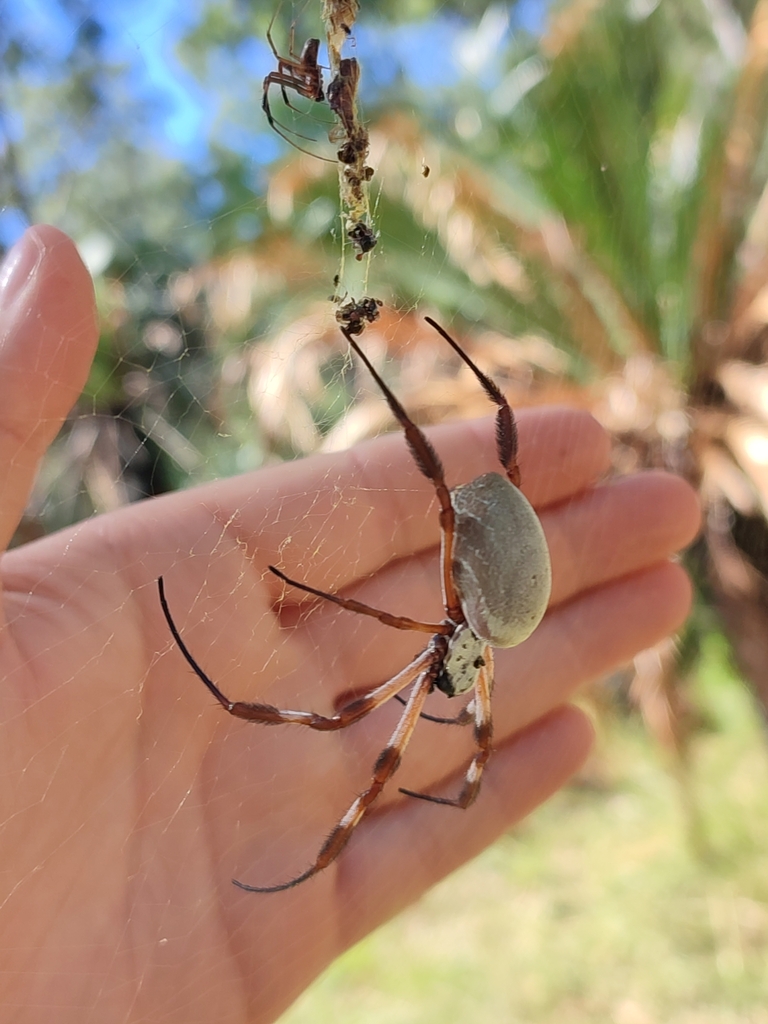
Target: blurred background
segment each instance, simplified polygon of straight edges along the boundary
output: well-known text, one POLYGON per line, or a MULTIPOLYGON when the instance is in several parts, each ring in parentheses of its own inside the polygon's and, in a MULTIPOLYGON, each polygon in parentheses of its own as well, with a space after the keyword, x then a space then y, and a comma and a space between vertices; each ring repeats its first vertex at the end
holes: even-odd
MULTIPOLYGON (((286 1022, 613 1022, 617 1024, 768 1024, 768 801, 765 722, 768 695, 768 4, 765 0, 533 0, 489 4, 483 0, 364 0, 349 51, 362 62, 361 108, 371 132, 371 208, 379 239, 365 285, 363 266, 346 275, 384 304, 362 342, 409 411, 422 424, 489 411, 474 379, 422 322, 433 314, 504 389, 514 406, 564 401, 588 408, 613 432, 615 472, 662 466, 685 475, 702 493, 706 528, 686 560, 697 585, 697 605, 687 630, 586 695, 601 732, 597 753, 574 785, 425 900, 340 959, 285 1017, 286 1022)), ((319 0, 151 0, 6 0, 0 30, 0 242, 6 249, 30 222, 50 221, 73 235, 94 276, 103 327, 90 382, 43 468, 16 543, 139 498, 319 450, 337 449, 393 426, 381 398, 349 361, 330 304, 342 248, 329 108, 272 87, 271 112, 306 152, 298 152, 270 129, 261 109, 264 77, 278 65, 267 41, 268 26, 281 57, 322 33, 319 0)))

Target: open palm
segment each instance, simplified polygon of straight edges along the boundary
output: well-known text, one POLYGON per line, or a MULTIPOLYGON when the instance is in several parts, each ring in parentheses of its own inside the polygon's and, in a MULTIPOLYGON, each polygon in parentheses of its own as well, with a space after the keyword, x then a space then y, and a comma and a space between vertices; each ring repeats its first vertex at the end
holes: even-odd
MULTIPOLYGON (((478 851, 562 784, 587 754, 592 730, 581 712, 564 706, 573 690, 679 626, 687 611, 690 590, 681 569, 667 560, 697 529, 696 501, 684 482, 659 473, 596 486, 607 465, 608 442, 590 416, 570 410, 547 409, 519 415, 522 487, 541 514, 552 554, 554 583, 551 610, 533 637, 517 649, 497 653, 494 701, 495 749, 478 802, 466 813, 409 799, 397 787, 453 793, 473 747, 469 731, 421 721, 397 776, 334 865, 306 884, 275 895, 244 894, 230 879, 266 886, 294 876, 312 861, 322 840, 361 789, 403 708, 393 701, 347 730, 326 735, 290 725, 271 728, 235 720, 217 706, 183 659, 163 620, 155 581, 162 574, 174 618, 198 662, 228 697, 326 713, 402 668, 425 641, 289 590, 265 568, 272 562, 297 579, 403 614, 435 621, 442 617, 437 559, 438 528, 433 489, 414 466, 400 435, 387 436, 340 455, 313 458, 132 506, 3 555, 2 738, 0 945, 4 964, 2 1002, 19 1022, 248 1022, 273 1020, 333 957, 478 851)), ((37 228, 15 249, 2 277, 0 352, 1 534, 6 545, 21 514, 39 461, 83 385, 97 338, 90 281, 71 243, 54 228, 37 228)), ((453 485, 496 468, 492 418, 431 430, 453 485)), ((445 714, 446 699, 436 694, 428 708, 445 714)))

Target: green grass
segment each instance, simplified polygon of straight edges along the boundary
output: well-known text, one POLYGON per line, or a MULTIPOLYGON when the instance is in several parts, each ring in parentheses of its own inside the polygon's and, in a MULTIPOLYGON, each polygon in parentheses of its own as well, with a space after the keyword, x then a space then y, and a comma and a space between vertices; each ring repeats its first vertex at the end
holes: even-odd
POLYGON ((433 890, 419 904, 379 930, 336 962, 283 1018, 283 1024, 322 1024, 330 1020, 366 1024, 469 1024, 493 1021, 518 1024, 768 1024, 768 759, 765 734, 748 694, 727 669, 722 642, 713 636, 694 696, 708 724, 694 741, 692 789, 705 843, 697 854, 689 841, 680 788, 659 750, 634 720, 616 719, 604 733, 588 776, 592 781, 560 793, 514 832, 433 890))

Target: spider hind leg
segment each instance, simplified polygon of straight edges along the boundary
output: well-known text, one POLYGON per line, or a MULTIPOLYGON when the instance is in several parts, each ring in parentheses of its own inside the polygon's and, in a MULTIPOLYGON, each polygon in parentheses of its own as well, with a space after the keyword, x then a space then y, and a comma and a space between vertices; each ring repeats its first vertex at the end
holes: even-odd
POLYGON ((421 674, 413 688, 403 713, 388 743, 377 759, 373 769, 371 782, 368 788, 356 798, 326 839, 312 865, 292 880, 272 886, 252 886, 233 879, 234 884, 245 891, 265 893, 280 892, 300 884, 327 868, 340 854, 347 844, 356 828, 393 774, 397 771, 437 672, 442 658, 442 644, 436 642, 429 650, 431 663, 421 674))
POLYGON ((157 580, 162 609, 171 632, 185 660, 222 707, 233 717, 266 725, 302 725, 318 731, 335 731, 345 728, 371 713, 407 686, 434 661, 437 642, 443 639, 437 634, 426 648, 402 670, 379 686, 343 706, 331 717, 308 711, 282 710, 272 705, 262 703, 230 700, 201 668, 187 647, 172 617, 166 596, 163 578, 157 580))
POLYGON ((491 688, 489 681, 493 670, 490 647, 486 653, 487 665, 482 667, 478 675, 474 700, 475 708, 475 738, 478 749, 465 774, 463 786, 457 798, 439 797, 406 789, 401 787, 399 791, 407 796, 438 804, 466 809, 476 800, 480 790, 484 768, 492 752, 492 721, 490 696, 491 688))

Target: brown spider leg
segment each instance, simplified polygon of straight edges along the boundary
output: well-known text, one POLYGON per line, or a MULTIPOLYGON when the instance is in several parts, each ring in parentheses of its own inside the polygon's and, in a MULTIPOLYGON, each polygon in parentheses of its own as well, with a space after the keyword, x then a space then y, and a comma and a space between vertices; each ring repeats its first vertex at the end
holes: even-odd
MULTIPOLYGON (((423 713, 419 716, 425 720, 440 724, 464 726, 474 721, 474 697, 462 710, 456 717, 443 717, 435 716, 427 713, 423 713)), ((404 705, 406 701, 401 694, 394 694, 395 700, 404 705)))
POLYGON ((272 114, 269 102, 269 90, 271 85, 279 86, 284 101, 290 109, 300 112, 288 99, 287 90, 291 89, 311 100, 318 102, 325 98, 322 74, 318 63, 319 39, 313 38, 307 40, 300 55, 296 55, 293 49, 294 30, 292 25, 289 48, 290 58, 281 57, 276 48, 271 33, 271 29, 277 14, 276 10, 267 31, 267 39, 277 63, 277 69, 271 72, 264 78, 263 85, 262 108, 271 128, 293 147, 304 153, 330 163, 335 161, 306 149, 294 142, 289 135, 310 141, 314 140, 281 124, 272 114))
MULTIPOLYGON (((335 163, 336 161, 309 150, 299 145, 292 140, 287 133, 289 129, 285 128, 276 121, 272 115, 269 106, 267 93, 265 89, 262 105, 263 110, 272 129, 295 149, 314 158, 319 159, 325 162, 335 163)), ((295 132, 292 133, 302 138, 308 139, 308 137, 295 132)))
POLYGON ((441 566, 446 612, 449 619, 456 623, 463 623, 465 619, 454 584, 452 572, 455 525, 455 515, 441 462, 434 448, 425 435, 409 417, 404 408, 385 383, 348 330, 342 326, 341 330, 350 345, 366 366, 381 390, 393 414, 403 428, 409 449, 418 468, 434 485, 440 508, 439 520, 443 539, 441 554, 441 566))
POLYGON ((419 631, 433 634, 449 635, 454 631, 454 627, 445 623, 438 624, 430 623, 425 623, 402 616, 395 616, 387 612, 379 610, 353 599, 343 598, 337 595, 321 591, 306 584, 298 582, 290 578, 271 564, 268 569, 275 575, 289 585, 335 604, 350 611, 376 618, 384 624, 397 629, 419 631))
MULTIPOLYGON (((282 0, 281 0, 274 12, 266 32, 266 37, 275 58, 279 61, 283 59, 278 52, 274 44, 271 32, 272 28, 279 13, 282 8, 282 0)), ((295 22, 292 22, 289 32, 289 43, 288 45, 290 57, 296 61, 301 62, 304 56, 304 52, 300 55, 296 54, 294 49, 295 37, 295 22)), ((306 43, 304 48, 306 51, 306 43)))
POLYGON ((443 659, 445 646, 436 645, 427 652, 433 663, 424 671, 411 692, 404 712, 387 745, 377 759, 373 769, 371 785, 357 797, 324 842, 314 863, 306 870, 288 882, 266 887, 252 886, 233 879, 234 884, 245 891, 267 893, 283 891, 300 884, 326 868, 338 857, 348 842, 355 829, 398 767, 418 720, 425 700, 433 685, 443 659))
MULTIPOLYGON (((322 66, 318 62, 319 46, 319 38, 309 38, 305 43, 301 53, 298 58, 291 62, 296 68, 300 75, 304 77, 306 84, 302 93, 316 102, 320 102, 326 99, 323 86, 322 66)), ((291 47, 291 54, 295 59, 295 55, 291 47)))
MULTIPOLYGON (((403 617, 394 616, 351 599, 345 599, 333 594, 327 593, 294 580, 273 566, 268 566, 271 572, 290 585, 336 604, 355 613, 369 615, 376 618, 384 624, 395 628, 422 631, 434 634, 450 635, 454 627, 446 624, 429 624, 403 617)), ((470 710, 472 703, 471 701, 456 718, 442 718, 422 713, 421 718, 440 724, 449 724, 466 725, 474 719, 470 710)), ((393 697, 405 706, 407 701, 397 692, 393 697)))
POLYGON ((292 109, 296 110, 289 101, 285 91, 286 87, 295 89, 309 98, 319 101, 324 100, 323 82, 318 61, 319 39, 310 37, 305 43, 300 55, 294 51, 295 35, 295 22, 291 25, 289 37, 289 59, 282 57, 275 46, 271 31, 277 16, 282 6, 282 1, 273 14, 266 32, 267 41, 278 64, 277 75, 284 74, 286 68, 295 73, 299 84, 279 83, 285 103, 292 109))
POLYGON ((480 789, 483 771, 492 751, 491 743, 492 737, 491 686, 489 679, 493 679, 493 661, 490 649, 488 646, 483 654, 487 664, 480 669, 475 686, 475 738, 478 749, 467 770, 462 790, 457 798, 448 798, 438 797, 401 788, 400 792, 408 796, 439 804, 465 809, 471 805, 477 797, 480 789))
MULTIPOLYGON (((287 94, 287 89, 292 89, 305 98, 314 99, 315 97, 306 91, 305 79, 290 66, 285 67, 282 59, 277 70, 269 73, 264 80, 266 84, 279 86, 284 104, 295 113, 301 114, 302 110, 291 103, 287 94)), ((273 117, 270 109, 269 114, 272 118, 271 123, 280 127, 291 134, 309 141, 316 141, 312 138, 289 128, 273 117)))
MULTIPOLYGON (((271 31, 278 14, 282 6, 282 0, 281 0, 274 12, 266 32, 266 38, 275 57, 278 61, 281 59, 279 54, 275 46, 272 36, 271 31)), ((289 50, 292 50, 292 40, 289 44, 289 50)))
MULTIPOLYGON (((268 74, 264 81, 266 107, 262 104, 272 129, 278 130, 277 126, 292 134, 310 141, 315 141, 311 138, 293 131, 274 119, 269 108, 266 94, 271 83, 279 85, 284 103, 294 112, 302 112, 289 101, 286 89, 290 88, 316 101, 325 99, 317 59, 319 48, 319 39, 312 38, 307 40, 300 55, 296 54, 294 49, 295 35, 295 24, 291 25, 289 39, 289 59, 282 57, 277 50, 271 34, 272 27, 282 4, 279 4, 273 15, 266 33, 266 37, 278 65, 276 71, 268 74)), ((292 141, 278 131, 288 142, 292 141)))
MULTIPOLYGON (((285 88, 292 88, 303 95, 306 87, 307 77, 305 73, 308 67, 311 76, 313 69, 317 71, 317 57, 319 49, 319 39, 308 39, 300 56, 294 51, 295 33, 295 24, 291 25, 289 37, 289 59, 282 57, 275 46, 271 31, 282 4, 280 3, 273 14, 266 32, 267 41, 277 62, 277 70, 268 74, 264 79, 265 101, 269 83, 279 85, 284 102, 291 109, 300 113, 290 102, 285 88), (285 81, 293 75, 295 80, 285 81)), ((271 126, 277 131, 276 124, 290 132, 285 126, 274 120, 268 107, 262 104, 271 126)), ((318 100, 324 99, 321 80, 318 72, 318 82, 315 90, 317 94, 309 97, 318 100)), ((313 140, 298 133, 292 133, 309 141, 313 140)))
POLYGON ((449 344, 476 376, 489 398, 499 407, 496 424, 496 437, 499 460, 504 468, 510 481, 516 486, 520 487, 520 470, 517 462, 518 440, 517 428, 513 412, 507 400, 494 381, 484 374, 443 328, 430 317, 424 318, 449 344))
MULTIPOLYGON (((291 103, 286 90, 291 89, 305 98, 317 102, 324 100, 323 81, 316 59, 319 40, 311 39, 306 42, 302 58, 309 62, 308 66, 299 65, 284 58, 278 58, 278 68, 267 75, 264 80, 265 84, 279 85, 284 103, 296 113, 302 113, 301 109, 291 103)), ((303 138, 311 139, 291 129, 291 133, 303 138)), ((285 125, 280 126, 287 129, 285 125)))
MULTIPOLYGON (((273 84, 281 84, 281 80, 277 77, 275 72, 271 72, 264 80, 264 89, 262 103, 262 108, 271 128, 287 142, 299 151, 326 162, 335 163, 336 161, 313 152, 299 145, 292 140, 287 133, 309 141, 314 141, 309 137, 289 129, 274 118, 271 112, 268 95, 269 86, 273 84)), ((291 109, 297 109, 290 104, 291 109)))
POLYGON ((194 672, 224 709, 236 718, 268 725, 291 724, 303 725, 319 731, 335 731, 345 728, 369 714, 411 683, 430 661, 434 659, 434 641, 400 672, 371 691, 345 705, 332 716, 323 716, 315 712, 281 710, 271 705, 251 702, 229 700, 198 664, 187 647, 171 615, 165 594, 163 577, 159 577, 158 584, 161 605, 169 628, 183 656, 194 672))

